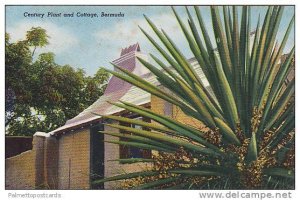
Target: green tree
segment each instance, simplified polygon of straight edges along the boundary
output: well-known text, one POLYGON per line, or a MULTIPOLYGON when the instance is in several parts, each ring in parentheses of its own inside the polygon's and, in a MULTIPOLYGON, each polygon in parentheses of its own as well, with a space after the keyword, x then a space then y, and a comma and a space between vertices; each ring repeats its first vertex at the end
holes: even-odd
POLYGON ((9 36, 7 33, 6 38, 6 124, 7 134, 16 135, 31 135, 38 131, 43 131, 48 132, 64 124, 69 119, 74 117, 99 98, 103 93, 109 74, 101 69, 93 76, 87 76, 83 69, 75 69, 69 65, 58 65, 55 61, 55 56, 52 52, 40 54, 36 60, 32 62, 32 54, 30 51, 30 45, 27 40, 14 43, 9 42, 9 36))
POLYGON ((82 98, 83 97, 85 102, 90 105, 96 101, 99 97, 99 94, 103 94, 107 84, 106 80, 108 79, 109 75, 104 69, 100 68, 95 74, 93 77, 89 76, 85 78, 84 82, 85 85, 84 94, 82 94, 82 98))
POLYGON ((26 37, 27 43, 28 41, 29 46, 33 46, 34 48, 32 53, 32 57, 33 57, 37 47, 43 47, 49 44, 49 43, 48 39, 49 37, 46 32, 46 30, 40 27, 32 27, 31 30, 27 31, 26 37))
MULTIPOLYGON (((194 7, 195 17, 187 7, 188 21, 188 27, 173 8, 175 16, 186 38, 191 50, 201 67, 211 87, 212 93, 203 84, 199 76, 168 34, 158 29, 150 19, 146 17, 148 23, 167 51, 148 34, 142 28, 141 30, 166 60, 167 64, 151 54, 159 68, 143 59, 139 59, 157 78, 161 85, 171 91, 172 95, 126 70, 116 66, 122 73, 108 70, 112 74, 140 88, 177 106, 187 115, 205 124, 208 128, 204 129, 197 126, 189 126, 173 119, 156 113, 148 109, 125 102, 112 103, 117 106, 151 119, 159 124, 148 123, 137 120, 114 116, 106 116, 106 118, 144 126, 144 130, 131 128, 127 126, 112 124, 107 125, 133 134, 127 135, 110 132, 103 133, 119 137, 126 137, 130 141, 106 141, 112 143, 133 146, 158 152, 151 161, 154 169, 115 176, 95 181, 95 185, 107 181, 124 180, 130 183, 127 188, 144 189, 245 189, 289 189, 294 188, 295 146, 295 105, 294 101, 295 87, 294 79, 285 86, 285 81, 289 72, 294 66, 294 60, 295 48, 292 48, 286 59, 279 64, 290 32, 294 24, 294 16, 284 31, 285 35, 276 48, 275 41, 284 8, 284 6, 269 6, 261 27, 258 19, 253 46, 250 46, 251 18, 250 7, 242 6, 241 18, 238 17, 238 6, 230 8, 223 6, 223 23, 218 6, 210 7, 214 36, 208 35, 207 26, 202 17, 201 9, 194 7), (217 50, 213 47, 216 40, 217 50)), ((120 159, 124 162, 149 162, 149 159, 120 159)))
POLYGON ((15 113, 13 110, 15 105, 15 101, 17 101, 21 104, 25 104, 29 101, 31 94, 26 88, 22 81, 18 81, 24 79, 24 77, 28 76, 28 70, 31 64, 32 60, 31 53, 29 47, 25 41, 21 41, 14 43, 10 43, 9 38, 10 40, 9 34, 6 34, 5 41, 5 64, 6 68, 5 73, 5 94, 6 107, 5 105, 6 113, 6 117, 5 121, 6 125, 8 124, 15 113), (17 96, 20 98, 16 99, 16 97, 17 96))

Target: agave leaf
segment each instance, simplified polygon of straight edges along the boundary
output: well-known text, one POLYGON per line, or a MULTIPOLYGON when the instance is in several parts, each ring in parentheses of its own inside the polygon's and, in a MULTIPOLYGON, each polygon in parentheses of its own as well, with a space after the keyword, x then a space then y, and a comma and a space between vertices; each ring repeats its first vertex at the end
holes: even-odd
POLYGON ((187 66, 185 65, 187 64, 186 59, 182 58, 182 55, 177 51, 176 50, 176 46, 174 49, 174 45, 171 44, 168 40, 158 29, 150 19, 146 16, 145 17, 145 18, 152 29, 156 34, 177 62, 178 63, 170 63, 172 67, 176 70, 189 85, 192 85, 192 83, 191 79, 193 79, 193 77, 188 76, 186 73, 187 66))
POLYGON ((157 64, 159 64, 160 67, 175 80, 176 79, 181 79, 181 77, 174 72, 173 71, 171 68, 172 67, 167 66, 159 59, 155 56, 151 54, 150 55, 157 64))
POLYGON ((213 55, 214 49, 211 42, 210 37, 203 21, 203 20, 199 7, 195 6, 194 7, 196 13, 200 28, 201 28, 203 36, 206 46, 209 56, 210 54, 211 63, 214 63, 214 57, 213 55))
POLYGON ((294 79, 289 85, 281 96, 276 103, 272 109, 268 117, 267 116, 268 121, 267 126, 266 124, 265 130, 268 130, 279 117, 282 112, 288 104, 293 96, 294 96, 295 92, 295 86, 294 79))
POLYGON ((170 177, 168 178, 160 179, 143 184, 136 187, 131 188, 131 189, 140 190, 150 189, 160 186, 164 185, 168 183, 174 182, 179 178, 177 177, 170 177))
MULTIPOLYGON (((189 79, 179 65, 163 48, 161 48, 159 44, 145 31, 140 27, 139 27, 140 29, 149 40, 156 48, 161 54, 168 62, 178 73, 183 79, 188 80, 190 80, 189 79)), ((147 19, 152 23, 148 18, 145 19, 147 19)), ((151 25, 155 26, 154 24, 151 25)))
MULTIPOLYGON (((158 89, 157 88, 157 87, 149 83, 140 77, 136 75, 121 67, 115 65, 115 67, 119 69, 119 70, 123 72, 130 77, 131 77, 136 80, 141 84, 142 83, 147 86, 155 90, 156 89, 161 93, 165 95, 169 98, 170 98, 169 101, 178 102, 173 104, 177 105, 180 104, 180 101, 176 100, 177 99, 172 96, 172 95, 165 93, 165 92, 158 89)), ((151 69, 153 70, 153 68, 151 68, 152 67, 148 65, 146 66, 149 67, 149 71, 151 69)), ((171 84, 175 84, 172 82, 168 83, 171 84)), ((166 97, 161 97, 164 98, 166 97)), ((167 98, 166 100, 168 101, 167 98)), ((136 86, 138 86, 137 84, 136 86)), ((168 84, 167 86, 169 86, 168 84)), ((157 74, 157 71, 156 72, 157 74)))
MULTIPOLYGON (((283 7, 280 7, 277 14, 275 24, 273 28, 272 26, 272 35, 270 36, 270 40, 268 46, 266 46, 266 51, 264 56, 264 60, 262 66, 260 81, 260 85, 262 85, 262 87, 260 87, 259 93, 260 95, 258 101, 260 109, 261 108, 264 101, 265 101, 265 97, 268 90, 269 85, 271 80, 270 78, 274 76, 269 77, 269 81, 266 82, 266 76, 270 76, 270 72, 268 73, 267 69, 267 65, 271 62, 272 56, 272 52, 276 36, 283 11, 283 7)), ((275 70, 275 66, 271 69, 275 70)), ((275 72, 274 70, 273 74, 275 72)))
POLYGON ((271 106, 273 103, 277 93, 280 87, 286 78, 286 73, 290 67, 290 65, 293 55, 294 57, 295 48, 293 48, 290 53, 284 64, 280 68, 276 76, 274 81, 267 99, 263 115, 258 130, 258 134, 261 135, 262 133, 263 128, 265 125, 266 121, 266 117, 267 117, 270 110, 271 106))
POLYGON ((189 126, 183 124, 177 121, 162 115, 157 114, 154 112, 148 109, 138 106, 125 102, 121 102, 125 105, 114 103, 110 103, 112 104, 122 108, 124 108, 130 111, 140 114, 141 116, 148 117, 161 124, 171 129, 176 131, 184 136, 188 137, 206 146, 216 150, 219 151, 219 149, 215 146, 207 142, 206 140, 202 139, 203 135, 203 133, 189 126))
MULTIPOLYGON (((179 24, 189 44, 192 51, 196 57, 201 57, 200 50, 194 39, 190 34, 182 21, 175 10, 173 6, 172 8, 173 12, 174 13, 179 24)), ((196 73, 188 62, 184 59, 185 62, 182 63, 182 66, 185 71, 187 75, 191 77, 195 83, 201 84, 201 80, 197 73, 196 73)), ((170 43, 172 43, 170 38, 168 37, 166 33, 163 34, 169 39, 170 43)), ((203 64, 205 63, 200 63, 203 64)))
POLYGON ((265 86, 271 84, 268 82, 274 79, 274 75, 275 71, 274 68, 277 68, 278 64, 274 64, 274 66, 271 64, 273 64, 279 49, 278 47, 278 43, 277 41, 275 45, 270 59, 269 60, 268 66, 269 66, 267 70, 266 71, 261 84, 259 100, 260 99, 266 94, 265 89, 268 93, 269 89, 268 91, 269 88, 266 89, 265 86))
POLYGON ((295 174, 294 170, 292 170, 284 168, 269 168, 265 170, 264 171, 263 173, 270 176, 277 176, 287 178, 295 179, 295 174))
POLYGON ((186 6, 186 10, 188 14, 189 18, 189 25, 192 32, 194 38, 196 42, 196 46, 197 44, 201 55, 198 57, 196 54, 195 56, 199 63, 202 68, 205 68, 206 72, 207 70, 206 77, 209 79, 213 78, 211 77, 213 73, 212 72, 211 65, 208 53, 205 48, 201 39, 200 40, 200 35, 196 27, 196 25, 190 12, 189 11, 189 10, 186 6))
MULTIPOLYGON (((187 7, 186 6, 186 10, 188 14, 189 18, 189 22, 190 28, 193 34, 193 36, 196 42, 197 43, 193 45, 197 45, 200 51, 200 53, 192 51, 194 52, 195 57, 200 65, 203 72, 210 83, 216 83, 217 81, 215 76, 213 75, 215 71, 210 62, 209 57, 209 56, 203 45, 193 19, 187 7)), ((211 110, 217 108, 219 113, 223 112, 219 108, 218 110, 218 105, 215 101, 215 99, 211 97, 211 95, 205 88, 201 83, 203 82, 200 79, 195 85, 197 91, 199 91, 199 90, 200 85, 204 93, 201 90, 199 94, 201 97, 205 94, 205 98, 201 98, 204 100, 202 101, 212 104, 215 108, 209 109, 211 110)), ((184 26, 182 22, 181 21, 182 26, 184 26)), ((211 87, 215 88, 217 87, 213 86, 211 87)), ((214 92, 218 93, 218 90, 214 92)), ((217 114, 219 118, 221 116, 217 114)), ((179 19, 178 15, 177 18, 179 19)), ((187 30, 184 31, 187 32, 187 30)))
MULTIPOLYGON (((183 83, 185 82, 179 77, 175 74, 167 67, 160 61, 154 56, 152 56, 155 61, 170 75, 176 80, 176 83, 172 84, 173 83, 166 83, 166 81, 161 78, 158 78, 158 81, 162 82, 160 83, 165 83, 163 85, 173 92, 184 101, 188 104, 193 105, 194 105, 194 103, 191 98, 187 98, 186 92, 184 92, 184 88, 180 87, 182 86, 178 84, 179 80, 182 84, 183 83)), ((202 115, 194 110, 193 110, 188 106, 184 104, 180 104, 182 105, 178 105, 184 113, 193 117, 199 120, 200 121, 206 121, 203 115, 202 115)))
MULTIPOLYGON (((194 37, 200 50, 200 55, 194 53, 195 57, 200 65, 203 72, 210 83, 217 83, 216 75, 215 77, 214 74, 215 71, 210 62, 209 57, 209 56, 203 45, 193 19, 187 7, 186 9, 189 16, 189 24, 192 31, 194 37)), ((206 104, 211 104, 207 106, 211 106, 210 110, 217 116, 222 118, 220 115, 222 112, 217 102, 215 102, 215 99, 211 97, 211 94, 200 84, 195 84, 196 89, 203 100, 206 104), (217 112, 215 112, 215 109, 217 109, 217 112)), ((211 84, 212 87, 214 91, 218 96, 218 90, 216 86, 211 84)))
POLYGON ((292 139, 291 140, 287 142, 287 144, 276 152, 277 161, 280 166, 284 161, 286 159, 286 155, 289 150, 295 145, 295 141, 294 138, 292 139))
POLYGON ((267 11, 262 28, 261 35, 260 33, 260 38, 258 47, 257 52, 255 63, 254 75, 253 79, 252 102, 255 104, 253 105, 257 105, 257 100, 259 85, 260 75, 264 50, 266 39, 266 37, 268 29, 268 25, 270 20, 272 7, 270 6, 267 11))
POLYGON ((135 135, 125 134, 111 132, 103 131, 98 132, 104 134, 113 136, 121 138, 125 138, 129 139, 130 142, 140 142, 144 144, 155 145, 153 146, 163 147, 169 151, 174 152, 179 150, 165 143, 160 142, 144 137, 135 135))
POLYGON ((224 68, 224 72, 225 70, 226 77, 230 85, 231 85, 232 81, 232 63, 230 58, 229 51, 227 43, 223 29, 221 21, 219 14, 218 7, 216 6, 212 6, 211 9, 212 20, 213 24, 213 28, 216 39, 217 46, 220 53, 221 63, 222 61, 222 65, 224 68))
POLYGON ((180 107, 184 112, 189 113, 198 119, 202 121, 203 120, 203 116, 200 115, 191 108, 180 101, 173 96, 164 92, 158 88, 153 85, 149 83, 142 84, 146 81, 142 79, 143 78, 137 76, 130 72, 117 66, 115 67, 119 68, 122 71, 128 75, 125 75, 117 72, 106 69, 105 70, 111 73, 115 76, 132 84, 144 90, 161 98, 171 103, 180 107))
POLYGON ((247 41, 247 26, 248 26, 247 22, 248 8, 247 6, 243 6, 242 11, 241 27, 240 36, 240 46, 239 50, 240 50, 239 54, 240 58, 240 79, 242 87, 243 85, 243 81, 245 81, 245 75, 246 59, 247 49, 246 45, 247 41))
POLYGON ((113 162, 119 162, 123 164, 130 164, 144 162, 151 162, 155 161, 153 159, 137 158, 129 158, 127 159, 120 159, 108 160, 106 161, 113 162))
POLYGON ((257 25, 256 27, 254 41, 252 46, 251 55, 249 59, 249 76, 248 93, 245 94, 248 96, 246 96, 248 104, 247 107, 248 107, 247 116, 248 120, 246 120, 246 124, 247 122, 249 127, 248 129, 245 133, 247 137, 251 137, 250 124, 249 119, 251 119, 254 105, 254 101, 253 94, 254 93, 253 86, 254 77, 256 68, 257 68, 255 65, 257 52, 258 48, 259 39, 259 35, 260 31, 259 32, 260 20, 260 16, 259 14, 257 25))
POLYGON ((277 145, 278 145, 281 140, 285 138, 288 134, 292 132, 295 127, 295 122, 294 115, 292 112, 292 115, 288 116, 286 120, 282 125, 276 132, 276 133, 272 138, 272 139, 268 145, 271 149, 277 145))
MULTIPOLYGON (((132 84, 150 93, 155 95, 172 103, 176 105, 180 105, 181 104, 177 101, 176 101, 174 97, 163 92, 159 89, 153 85, 152 85, 148 83, 144 83, 147 82, 140 77, 135 77, 137 76, 131 73, 126 70, 122 69, 123 71, 127 73, 127 75, 122 74, 117 72, 106 69, 105 70, 109 72, 115 76, 132 84)), ((119 69, 121 69, 120 67, 119 69)))
MULTIPOLYGON (((214 49, 211 42, 210 37, 205 26, 199 7, 195 6, 194 7, 196 13, 200 28, 201 28, 203 37, 206 45, 206 49, 207 49, 211 65, 211 68, 209 68, 212 72, 212 74, 214 78, 214 80, 209 82, 218 100, 218 102, 221 106, 223 110, 224 113, 228 113, 226 106, 223 100, 222 91, 220 84, 217 77, 214 75, 217 74, 215 60, 215 54, 214 49)), ((202 66, 200 67, 204 68, 207 66, 202 66)))
POLYGON ((245 159, 246 159, 246 161, 248 164, 257 159, 258 152, 257 149, 257 145, 256 134, 254 133, 252 133, 252 136, 249 144, 248 147, 247 155, 245 159))
POLYGON ((275 92, 273 99, 273 103, 276 102, 276 101, 280 95, 285 89, 287 84, 289 83, 288 76, 294 67, 294 65, 290 62, 288 65, 288 70, 287 68, 285 72, 283 72, 284 74, 281 80, 279 77, 279 81, 280 80, 279 86, 275 92), (287 83, 285 82, 288 81, 287 83))
MULTIPOLYGON (((210 126, 214 127, 214 123, 211 116, 210 115, 207 110, 207 109, 199 99, 194 93, 191 88, 184 83, 181 79, 176 76, 177 75, 172 74, 173 77, 179 85, 181 87, 175 87, 178 88, 173 90, 175 91, 176 93, 178 89, 181 88, 179 95, 183 97, 184 100, 187 100, 188 103, 192 103, 197 109, 201 117, 201 121, 206 121, 210 126), (182 96, 181 93, 184 93, 182 96)), ((207 102, 208 109, 209 109, 213 110, 210 112, 218 112, 207 96, 203 90, 200 91, 202 92, 200 98, 205 100, 203 101, 206 102, 207 102)), ((171 89, 172 89, 173 83, 170 83, 166 85, 171 89)), ((200 87, 199 86, 195 84, 196 87, 200 87)), ((220 114, 219 115, 221 118, 220 114)))
POLYGON ((214 118, 218 128, 220 128, 221 131, 226 139, 231 142, 237 145, 241 145, 240 141, 239 140, 236 136, 235 134, 229 126, 220 119, 216 117, 214 118))
POLYGON ((275 55, 276 55, 275 58, 272 59, 270 66, 274 66, 266 73, 265 78, 265 80, 263 80, 261 89, 262 88, 263 89, 261 95, 261 102, 260 108, 264 100, 263 97, 265 97, 266 93, 268 92, 269 86, 271 83, 272 80, 273 82, 277 71, 276 68, 277 68, 276 66, 278 62, 282 55, 283 49, 284 49, 291 30, 294 24, 294 16, 293 16, 285 33, 284 37, 278 50, 275 55))
MULTIPOLYGON (((157 76, 159 81, 164 85, 167 85, 171 91, 176 92, 174 93, 181 97, 185 95, 184 94, 177 86, 176 88, 176 82, 171 78, 163 72, 155 67, 153 65, 146 61, 141 58, 138 57, 138 60, 147 68, 155 75, 157 76)), ((161 62, 156 58, 154 58, 155 57, 151 55, 151 58, 152 56, 155 61, 157 59, 157 62, 161 62)), ((159 64, 163 65, 163 63, 161 63, 159 64)), ((175 74, 174 76, 176 76, 175 74)))
MULTIPOLYGON (((162 32, 165 37, 170 44, 173 48, 176 53, 174 56, 177 58, 176 60, 179 64, 184 70, 185 74, 189 77, 191 77, 190 79, 190 83, 188 80, 187 82, 192 86, 193 83, 195 82, 200 84, 201 82, 201 80, 198 75, 195 71, 194 69, 188 61, 187 63, 187 59, 185 57, 177 47, 173 41, 163 29, 162 28, 162 32)), ((200 54, 199 49, 197 49, 193 51, 197 51, 197 54, 200 54)), ((194 48, 196 48, 195 46, 194 48)))
MULTIPOLYGON (((240 36, 237 29, 237 33, 236 37, 238 37, 241 39, 234 42, 239 42, 239 46, 238 47, 237 52, 238 57, 237 57, 235 70, 237 75, 235 84, 236 86, 235 97, 238 109, 238 111, 240 119, 240 124, 243 131, 244 132, 246 132, 245 124, 247 119, 246 118, 247 107, 246 106, 247 104, 245 96, 246 96, 246 89, 245 85, 246 79, 247 55, 248 54, 247 49, 247 37, 248 33, 247 31, 248 23, 247 25, 248 20, 247 15, 248 17, 248 8, 247 6, 243 6, 242 10, 242 14, 240 36)), ((236 18, 235 23, 238 24, 237 19, 236 18)))
MULTIPOLYGON (((262 28, 262 32, 261 33, 259 49, 258 56, 257 64, 262 64, 263 60, 264 53, 267 45, 266 46, 266 42, 268 39, 268 33, 271 28, 270 25, 271 17, 274 6, 269 6, 266 14, 264 20, 262 28)), ((258 78, 259 78, 261 74, 262 68, 262 66, 259 67, 258 78)))
MULTIPOLYGON (((252 83, 254 80, 254 78, 257 67, 255 64, 257 57, 256 59, 258 49, 259 39, 260 38, 259 36, 260 30, 259 32, 260 22, 260 15, 259 15, 257 24, 255 32, 255 36, 251 53, 250 72, 250 83, 252 83)), ((249 84, 249 89, 251 96, 251 97, 253 97, 252 94, 254 93, 252 85, 254 84, 249 84)), ((252 107, 252 104, 250 104, 250 107, 252 107)), ((252 101, 249 102, 252 103, 252 101)), ((252 100, 253 98, 251 98, 251 99, 252 100)))
MULTIPOLYGON (((295 121, 293 117, 294 116, 288 116, 284 122, 279 128, 276 132, 274 136, 273 136, 271 140, 266 146, 267 147, 269 147, 271 149, 278 145, 282 140, 283 139, 287 137, 288 135, 289 134, 294 130, 295 126, 295 121)), ((294 114, 293 112, 292 114, 294 114)))
POLYGON ((170 173, 179 174, 187 175, 198 176, 225 176, 228 174, 224 173, 218 172, 211 170, 204 170, 182 169, 176 169, 174 170, 169 170, 170 173))
POLYGON ((122 141, 110 140, 106 140, 103 142, 114 144, 122 145, 127 146, 131 146, 142 149, 149 150, 154 150, 166 152, 173 152, 173 153, 177 151, 172 151, 166 148, 153 145, 141 143, 142 142, 134 142, 122 141))
MULTIPOLYGON (((172 95, 169 94, 148 83, 143 84, 139 82, 142 78, 139 77, 126 70, 116 66, 120 70, 128 75, 128 77, 119 73, 109 71, 112 73, 116 76, 131 83, 132 84, 138 87, 167 101, 178 106, 182 109, 182 111, 189 115, 190 115, 201 121, 204 121, 204 117, 194 110, 192 108, 181 101, 180 101, 172 95)), ((180 85, 178 85, 177 89, 172 90, 179 95, 186 97, 181 90, 179 93, 180 85)), ((166 87, 170 88, 170 89, 174 88, 175 85, 176 88, 176 83, 174 86, 174 84, 170 85, 172 83, 167 83, 165 78, 164 82, 166 87)), ((154 70, 150 65, 146 65, 144 66, 149 67, 149 71, 154 70)), ((173 73, 169 71, 167 71, 171 74, 173 73)), ((143 82, 147 82, 145 81, 143 80, 143 82)))
POLYGON ((197 90, 200 97, 203 102, 206 106, 210 112, 212 116, 215 116, 219 118, 224 119, 223 115, 222 113, 221 115, 222 111, 219 106, 219 105, 216 104, 212 98, 212 97, 210 98, 205 94, 204 89, 205 88, 203 88, 197 84, 195 84, 196 90, 197 90))
POLYGON ((264 78, 266 68, 268 63, 269 63, 271 56, 271 52, 272 52, 275 40, 281 19, 284 8, 285 7, 281 6, 280 7, 276 16, 275 24, 270 24, 270 25, 269 29, 273 29, 272 30, 270 34, 272 34, 266 38, 268 39, 269 37, 269 41, 267 41, 266 46, 266 51, 264 54, 264 59, 261 70, 260 82, 262 82, 263 76, 264 78))
POLYGON ((176 134, 176 131, 171 130, 163 126, 160 126, 156 124, 150 123, 140 120, 133 119, 119 116, 109 115, 103 115, 102 117, 104 118, 111 119, 127 123, 132 124, 138 125, 142 126, 146 128, 150 128, 150 129, 173 135, 176 134))
POLYGON ((190 184, 189 182, 184 182, 182 183, 176 184, 165 188, 168 190, 180 190, 187 189, 190 184))
POLYGON ((185 83, 179 80, 177 80, 178 84, 183 88, 186 93, 187 97, 191 99, 200 115, 203 116, 204 120, 209 127, 214 128, 215 126, 215 124, 212 117, 202 102, 203 101, 200 101, 199 97, 194 93, 192 89, 188 87, 185 83))
POLYGON ((107 182, 121 180, 133 178, 139 177, 152 176, 159 174, 159 172, 151 171, 142 171, 140 172, 136 172, 125 174, 123 174, 115 176, 102 179, 94 181, 91 183, 94 185, 103 184, 101 183, 107 182))
MULTIPOLYGON (((168 84, 164 84, 165 88, 166 87, 179 96, 183 100, 189 103, 190 105, 192 102, 193 101, 188 101, 191 99, 186 99, 186 94, 182 91, 183 89, 178 85, 177 80, 181 80, 179 81, 184 82, 184 80, 175 73, 161 61, 156 57, 151 54, 150 54, 153 59, 160 65, 165 72, 166 72, 176 81, 175 84, 172 85, 168 84), (175 88, 176 86, 176 90, 175 88)), ((157 79, 160 80, 161 80, 161 78, 157 79)))
MULTIPOLYGON (((235 169, 235 166, 221 166, 217 164, 200 164, 196 167, 190 168, 189 169, 193 170, 212 171, 221 173, 229 175, 227 174, 234 174, 239 173, 236 167, 235 169)), ((209 161, 209 158, 208 159, 209 161)))
POLYGON ((251 24, 251 7, 248 8, 247 25, 246 35, 245 64, 245 73, 243 85, 243 89, 244 93, 242 101, 241 100, 242 104, 243 113, 242 111, 243 116, 241 117, 242 119, 242 123, 244 128, 243 130, 246 136, 250 138, 251 128, 251 120, 248 120, 252 117, 251 115, 252 111, 250 105, 250 90, 249 85, 253 83, 250 82, 251 76, 250 66, 251 60, 250 40, 251 24))
POLYGON ((138 129, 133 128, 119 125, 113 124, 108 124, 108 126, 115 128, 116 128, 130 132, 141 136, 146 137, 163 142, 166 142, 173 145, 177 146, 178 148, 182 146, 183 147, 192 151, 193 151, 206 154, 212 156, 217 157, 221 155, 221 153, 219 149, 217 151, 212 149, 203 147, 199 145, 194 144, 184 141, 184 140, 173 137, 165 136, 165 135, 152 132, 138 129))
POLYGON ((227 42, 229 50, 231 57, 232 62, 234 57, 232 43, 231 24, 231 23, 229 19, 229 10, 228 6, 223 6, 223 11, 225 27, 227 42))
POLYGON ((272 33, 275 31, 273 31, 274 29, 276 18, 277 14, 278 16, 278 11, 280 7, 281 6, 274 6, 274 9, 273 9, 270 21, 270 26, 268 30, 266 43, 264 52, 266 52, 272 37, 272 33))
POLYGON ((281 44, 276 56, 275 60, 272 62, 271 66, 273 66, 276 62, 277 64, 279 60, 282 55, 282 53, 286 45, 286 43, 289 37, 292 27, 294 26, 295 16, 293 16, 292 19, 291 19, 287 29, 285 32, 285 34, 283 40, 282 39, 281 44))
POLYGON ((279 127, 282 123, 283 122, 287 119, 288 116, 296 114, 295 113, 295 105, 294 103, 290 103, 292 104, 288 106, 288 107, 279 117, 273 124, 267 124, 266 127, 273 127, 275 128, 279 127))
MULTIPOLYGON (((272 53, 272 57, 271 55, 270 61, 268 65, 271 66, 273 66, 277 53, 278 55, 279 48, 279 44, 277 40, 276 40, 273 52, 272 53)), ((270 67, 269 67, 268 72, 267 72, 265 77, 264 77, 266 80, 266 76, 267 76, 271 73, 269 72, 273 69, 270 67)))
POLYGON ((228 115, 230 116, 231 127, 235 129, 237 124, 239 123, 239 119, 237 111, 237 109, 233 94, 231 90, 230 86, 228 82, 225 74, 218 57, 215 53, 216 66, 217 68, 217 74, 220 81, 221 86, 225 103, 227 107, 225 108, 229 111, 228 115))
MULTIPOLYGON (((280 88, 281 86, 282 88, 283 83, 286 79, 286 77, 289 71, 290 68, 291 70, 291 65, 290 65, 295 52, 295 46, 290 52, 288 57, 285 61, 283 65, 281 65, 276 76, 274 80, 269 94, 267 97, 268 97, 267 101, 266 108, 269 108, 273 102, 274 99, 280 88)), ((265 96, 264 98, 266 98, 265 96)))
MULTIPOLYGON (((235 100, 238 101, 239 100, 238 96, 239 97, 238 93, 241 92, 241 85, 240 81, 241 81, 240 73, 241 69, 240 62, 240 53, 239 48, 240 50, 240 44, 239 40, 240 38, 239 34, 238 15, 237 6, 233 6, 233 41, 232 39, 233 45, 233 52, 234 56, 233 61, 233 84, 235 85, 231 85, 232 87, 233 93, 237 95, 235 95, 235 100)), ((238 104, 239 107, 239 103, 237 102, 238 104)))

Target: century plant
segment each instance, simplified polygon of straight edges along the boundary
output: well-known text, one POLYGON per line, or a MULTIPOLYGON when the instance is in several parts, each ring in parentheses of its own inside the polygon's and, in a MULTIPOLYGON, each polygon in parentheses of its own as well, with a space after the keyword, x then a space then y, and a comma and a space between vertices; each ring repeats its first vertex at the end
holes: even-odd
POLYGON ((277 35, 284 8, 283 6, 269 6, 260 26, 259 17, 254 33, 251 28, 251 7, 243 5, 240 19, 237 5, 230 8, 225 5, 221 16, 218 6, 210 6, 211 18, 214 36, 208 34, 207 24, 204 22, 200 8, 195 6, 193 12, 186 6, 188 21, 186 25, 173 7, 173 12, 195 58, 199 64, 211 88, 205 87, 201 79, 180 49, 164 30, 159 30, 151 20, 145 16, 146 20, 163 45, 160 44, 141 28, 140 29, 168 63, 151 54, 156 66, 140 58, 139 61, 155 75, 163 89, 146 81, 142 78, 120 67, 115 66, 119 71, 106 70, 115 76, 132 84, 180 108, 186 115, 198 120, 200 124, 204 124, 206 129, 188 125, 169 117, 156 113, 149 109, 126 102, 111 103, 126 110, 151 119, 153 123, 117 116, 102 116, 110 119, 143 126, 143 130, 115 124, 107 125, 133 134, 122 134, 115 132, 102 132, 121 138, 125 137, 130 140, 105 141, 116 144, 133 146, 145 149, 149 149, 155 152, 152 159, 119 159, 125 162, 153 162, 153 169, 120 175, 95 181, 94 185, 108 181, 124 180, 130 183, 128 188, 142 189, 201 188, 232 189, 244 189, 293 188, 294 186, 295 104, 294 100, 295 88, 294 79, 287 83, 287 77, 294 66, 294 56, 295 50, 294 46, 283 60, 283 52, 294 24, 294 16, 285 29, 283 40, 277 42, 277 35), (254 34, 254 40, 249 38, 254 34))

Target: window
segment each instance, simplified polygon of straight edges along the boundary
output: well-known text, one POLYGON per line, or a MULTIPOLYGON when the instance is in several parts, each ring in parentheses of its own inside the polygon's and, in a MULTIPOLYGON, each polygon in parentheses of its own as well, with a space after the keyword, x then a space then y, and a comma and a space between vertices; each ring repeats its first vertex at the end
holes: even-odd
MULTIPOLYGON (((120 157, 121 159, 132 158, 151 158, 151 150, 147 150, 138 148, 137 147, 122 145, 120 145, 120 157)), ((142 129, 143 128, 139 125, 125 123, 121 123, 121 125, 130 127, 140 129, 142 129)), ((137 117, 134 119, 140 120, 147 121, 147 120, 141 117, 137 117)), ((122 130, 121 133, 126 134, 133 134, 122 130)), ((122 141, 130 141, 130 140, 125 138, 121 138, 122 141)))

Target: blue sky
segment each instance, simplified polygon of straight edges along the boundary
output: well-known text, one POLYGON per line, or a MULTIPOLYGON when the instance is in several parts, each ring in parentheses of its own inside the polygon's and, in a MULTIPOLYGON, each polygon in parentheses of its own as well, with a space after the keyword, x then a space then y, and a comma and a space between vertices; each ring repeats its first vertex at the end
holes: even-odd
MULTIPOLYGON (((38 49, 36 54, 52 51, 56 56, 55 58, 57 63, 62 65, 67 64, 77 68, 83 68, 89 75, 93 75, 99 67, 111 68, 110 62, 119 57, 121 49, 137 42, 139 42, 142 52, 158 54, 150 43, 138 28, 138 25, 144 28, 147 32, 152 33, 145 21, 143 13, 152 19, 159 27, 163 27, 166 32, 171 36, 187 57, 192 57, 184 37, 181 32, 170 7, 168 6, 6 6, 6 30, 11 36, 11 41, 16 41, 24 38, 27 30, 33 27, 39 26, 47 30, 50 44, 46 47, 38 49), (110 13, 124 13, 124 17, 99 18, 79 17, 68 18, 60 17, 45 17, 41 18, 37 17, 24 17, 24 12, 33 13, 45 13, 46 16, 48 12, 59 13, 73 13, 76 15, 77 12, 85 13, 96 13, 101 16, 101 12, 110 13)), ((286 7, 283 16, 278 35, 279 41, 283 36, 284 32, 290 20, 294 14, 294 7, 286 7)), ((255 30, 258 15, 264 16, 266 10, 266 6, 256 6, 252 8, 251 30, 255 30)), ((211 24, 209 7, 205 6, 200 6, 205 21, 211 24)), ((180 15, 186 20, 186 15, 184 7, 176 7, 180 15)), ((290 37, 285 52, 289 51, 294 44, 294 38, 290 37)), ((213 34, 212 28, 209 25, 209 34, 213 34)), ((294 29, 290 34, 294 37, 294 29)))

